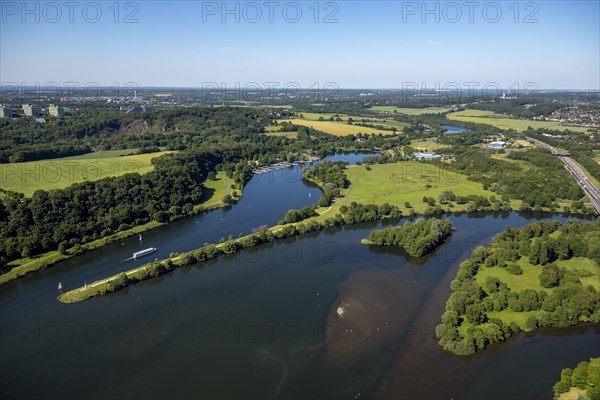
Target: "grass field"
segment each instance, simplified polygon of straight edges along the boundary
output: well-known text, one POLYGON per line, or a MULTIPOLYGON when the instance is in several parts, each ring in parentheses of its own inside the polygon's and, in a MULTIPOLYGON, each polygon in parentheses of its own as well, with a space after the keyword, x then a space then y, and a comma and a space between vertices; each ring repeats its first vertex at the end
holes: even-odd
POLYGON ((561 394, 558 398, 558 400, 572 400, 587 399, 587 392, 586 390, 575 387, 571 387, 569 391, 566 392, 561 394))
POLYGON ((447 148, 447 146, 439 144, 435 142, 431 139, 424 140, 418 139, 416 139, 411 141, 411 146, 418 150, 431 152, 432 151, 438 150, 443 148, 447 148))
MULTIPOLYGON (((224 205, 222 202, 223 197, 231 192, 228 179, 225 173, 221 172, 217 172, 216 179, 213 180, 207 179, 203 184, 206 189, 204 197, 201 204, 196 207, 210 208, 215 205, 220 206, 224 205)), ((240 197, 243 189, 236 189, 240 197)))
POLYGON ((123 151, 100 152, 79 156, 11 164, 0 164, 0 188, 8 190, 23 193, 27 196, 31 196, 38 189, 48 190, 64 188, 78 182, 91 181, 111 176, 117 176, 133 172, 143 174, 152 170, 151 160, 169 152, 165 151, 161 152, 123 156, 119 156, 117 152, 127 152, 123 151))
MULTIPOLYGON (((446 190, 452 190, 457 196, 465 196, 471 194, 481 195, 489 197, 495 193, 483 189, 480 183, 468 181, 465 176, 445 171, 431 164, 414 162, 402 162, 398 163, 382 164, 371 165, 372 171, 367 171, 364 166, 349 166, 345 172, 351 184, 348 194, 349 200, 364 204, 379 204, 388 203, 398 205, 402 210, 406 201, 411 203, 416 213, 425 210, 428 206, 421 200, 424 196, 433 197, 437 200, 439 194, 446 190)), ((467 206, 456 205, 455 210, 460 210, 467 206)))
MULTIPOLYGON (((498 267, 486 268, 481 268, 476 276, 476 280, 480 285, 484 286, 487 276, 494 277, 507 284, 512 291, 520 291, 527 288, 532 288, 536 290, 544 290, 550 293, 554 288, 542 288, 539 284, 539 277, 542 267, 531 264, 524 259, 520 259, 518 263, 521 267, 523 271, 523 275, 514 275, 510 273, 503 268, 498 267)), ((572 270, 577 269, 592 272, 594 276, 580 278, 583 285, 591 285, 600 291, 600 267, 591 260, 587 258, 578 258, 580 257, 567 260, 557 260, 556 264, 568 270, 572 270)))
MULTIPOLYGON (((523 271, 523 275, 514 275, 510 273, 503 268, 497 267, 481 267, 475 277, 478 284, 484 287, 487 277, 495 277, 508 286, 513 291, 520 291, 524 289, 533 289, 537 291, 543 290, 550 294, 555 288, 543 288, 539 283, 539 276, 543 267, 536 265, 532 265, 526 259, 521 259, 517 262, 521 267, 523 271)), ((583 270, 588 271, 594 274, 593 276, 579 278, 584 286, 591 285, 597 290, 600 290, 600 266, 593 261, 587 258, 576 257, 568 260, 559 260, 555 262, 558 266, 563 267, 567 270, 583 270)), ((508 309, 496 312, 487 312, 488 318, 499 318, 506 323, 513 321, 522 329, 526 330, 525 323, 529 315, 535 315, 540 314, 541 310, 526 312, 515 312, 508 309)))
POLYGON ((512 118, 508 115, 498 114, 490 111, 474 110, 466 110, 462 111, 446 114, 446 118, 450 120, 483 124, 487 124, 503 130, 513 129, 517 131, 524 131, 530 126, 534 129, 544 128, 551 129, 561 130, 563 131, 568 129, 581 132, 587 132, 587 128, 580 127, 562 126, 555 122, 545 121, 524 120, 520 119, 512 118))
MULTIPOLYGON (((394 121, 393 119, 379 118, 360 116, 353 115, 337 114, 342 121, 332 121, 338 123, 346 123, 350 117, 354 122, 365 123, 376 125, 380 125, 391 128, 394 127, 400 131, 404 128, 410 126, 410 124, 405 122, 394 121)), ((310 121, 319 121, 319 118, 322 117, 327 121, 324 122, 333 122, 328 120, 333 117, 334 119, 336 114, 316 113, 300 113, 303 119, 310 121)))
POLYGON ((279 120, 279 122, 287 122, 298 125, 309 127, 330 134, 337 136, 344 136, 361 133, 389 135, 395 133, 391 131, 380 130, 372 128, 346 124, 342 122, 320 121, 312 121, 295 118, 297 119, 283 120, 279 120))
POLYGON ((371 108, 374 111, 384 113, 393 113, 395 112, 407 115, 437 114, 438 114, 450 111, 449 109, 441 107, 414 108, 401 108, 394 106, 375 106, 371 108))
POLYGON ((318 121, 321 116, 326 120, 329 120, 329 118, 335 118, 336 115, 340 117, 344 123, 351 117, 354 121, 361 121, 364 119, 369 119, 373 120, 373 118, 366 117, 353 115, 340 114, 322 113, 301 112, 297 114, 302 115, 302 119, 313 121, 318 121))
POLYGON ((139 151, 139 149, 125 149, 123 150, 111 150, 95 152, 88 153, 81 155, 74 156, 62 158, 56 160, 84 160, 105 158, 118 157, 133 155, 137 154, 139 151))

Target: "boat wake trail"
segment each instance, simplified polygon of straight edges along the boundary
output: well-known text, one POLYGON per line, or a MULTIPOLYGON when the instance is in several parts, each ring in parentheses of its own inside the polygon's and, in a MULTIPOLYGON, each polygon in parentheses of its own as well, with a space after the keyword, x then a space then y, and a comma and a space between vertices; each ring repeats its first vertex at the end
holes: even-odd
MULTIPOLYGON (((275 388, 272 398, 278 398, 283 385, 288 375, 288 367, 286 361, 282 358, 274 353, 273 349, 269 347, 265 347, 260 350, 260 353, 263 359, 273 361, 280 365, 282 370, 282 374, 275 388)), ((299 352, 304 351, 310 351, 317 350, 325 346, 327 342, 324 342, 319 344, 311 346, 305 346, 292 349, 288 351, 288 354, 293 355, 299 352)))
POLYGON ((272 353, 271 349, 267 348, 262 351, 262 355, 264 359, 272 360, 278 363, 282 368, 282 375, 279 380, 277 384, 272 398, 277 398, 279 395, 282 386, 288 374, 288 368, 286 363, 283 359, 276 355, 272 353))

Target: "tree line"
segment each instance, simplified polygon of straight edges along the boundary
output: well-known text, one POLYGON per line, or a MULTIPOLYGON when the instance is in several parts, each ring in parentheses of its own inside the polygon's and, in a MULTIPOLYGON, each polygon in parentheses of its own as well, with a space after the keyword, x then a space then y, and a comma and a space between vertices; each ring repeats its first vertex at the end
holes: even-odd
POLYGON ((501 196, 503 200, 514 199, 522 200, 525 204, 525 208, 536 208, 540 207, 559 208, 555 200, 562 199, 578 201, 584 197, 584 193, 574 180, 565 169, 561 161, 545 151, 538 149, 533 149, 522 151, 511 151, 507 158, 525 162, 525 165, 501 160, 491 157, 482 149, 452 150, 456 155, 455 161, 450 164, 434 161, 435 165, 467 175, 470 180, 482 183, 483 188, 494 192, 501 196))
POLYGON ((552 262, 556 260, 566 260, 576 257, 585 257, 600 263, 600 247, 597 243, 600 236, 600 219, 593 222, 572 221, 565 224, 556 221, 548 222, 536 222, 521 229, 508 228, 496 237, 488 247, 479 247, 474 250, 471 257, 461 264, 456 277, 451 284, 452 292, 446 304, 446 309, 436 330, 436 335, 441 346, 450 351, 459 354, 469 354, 490 344, 504 340, 523 329, 528 330, 552 326, 563 327, 589 321, 600 323, 600 295, 594 286, 584 286, 580 279, 593 275, 587 270, 561 268, 552 262), (539 281, 533 287, 512 291, 508 284, 493 276, 488 276, 482 286, 476 278, 479 271, 488 268, 501 268, 514 275, 521 275, 524 268, 535 269, 539 281), (499 312, 504 310, 519 312, 536 311, 528 316, 523 328, 513 321, 487 316, 491 312, 499 312))
POLYGON ((566 368, 561 371, 561 378, 553 387, 554 398, 558 398, 562 394, 568 392, 571 388, 575 388, 585 390, 587 397, 591 400, 600 400, 600 358, 590 358, 590 361, 581 361, 574 369, 566 368))
POLYGON ((428 220, 420 219, 414 222, 407 221, 402 225, 379 230, 375 230, 371 232, 368 238, 368 243, 372 243, 377 245, 402 247, 409 255, 415 257, 420 257, 430 252, 443 242, 444 240, 452 234, 453 226, 450 220, 444 219, 445 220, 433 219, 428 220))

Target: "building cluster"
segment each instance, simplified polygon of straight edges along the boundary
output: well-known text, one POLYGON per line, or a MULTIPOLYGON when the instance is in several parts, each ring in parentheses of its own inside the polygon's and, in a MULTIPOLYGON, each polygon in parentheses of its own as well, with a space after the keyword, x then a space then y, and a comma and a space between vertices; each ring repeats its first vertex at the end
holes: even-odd
POLYGON ((440 159, 443 157, 441 155, 427 152, 416 152, 411 155, 411 158, 427 160, 440 159))
POLYGON ((152 111, 152 107, 144 105, 139 105, 137 106, 124 106, 120 107, 120 111, 124 111, 127 113, 141 113, 148 112, 152 111))
POLYGON ((495 141, 487 144, 487 147, 498 148, 505 148, 507 144, 506 142, 500 141, 495 141))
POLYGON ((11 108, 5 105, 0 105, 0 118, 5 118, 9 119, 13 117, 12 110, 11 108))
MULTIPOLYGON (((45 121, 43 118, 43 109, 37 105, 25 104, 22 105, 23 115, 26 117, 30 117, 38 122, 45 121)), ((64 107, 50 104, 48 110, 49 115, 55 117, 59 118, 63 118, 68 110, 69 109, 64 107)), ((15 115, 11 107, 6 105, 0 105, 0 118, 4 118, 9 119, 15 117, 15 115)))
POLYGON ((570 107, 566 108, 563 108, 556 110, 547 116, 540 115, 533 119, 540 120, 553 121, 565 125, 569 125, 589 127, 600 127, 600 110, 590 107, 570 107))

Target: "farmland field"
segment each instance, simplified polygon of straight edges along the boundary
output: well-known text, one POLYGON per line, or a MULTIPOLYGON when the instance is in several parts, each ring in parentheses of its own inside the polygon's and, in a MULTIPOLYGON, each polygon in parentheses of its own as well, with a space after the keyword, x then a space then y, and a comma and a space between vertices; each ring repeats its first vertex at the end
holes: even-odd
POLYGON ((152 170, 151 160, 169 152, 167 151, 153 153, 119 156, 112 150, 111 152, 99 152, 79 156, 19 163, 5 164, 0 164, 0 188, 7 190, 23 193, 27 196, 31 196, 38 189, 48 190, 64 188, 78 182, 98 180, 102 178, 121 175, 134 172, 143 174, 152 170))
POLYGON ((302 112, 298 114, 300 114, 302 119, 313 121, 318 121, 321 116, 326 120, 329 120, 329 118, 335 118, 337 114, 343 122, 346 122, 348 118, 352 118, 355 121, 360 121, 364 119, 370 119, 367 117, 358 116, 354 115, 338 114, 324 113, 320 113, 302 112))
POLYGON ((62 158, 59 160, 84 160, 105 158, 116 157, 120 157, 125 156, 134 155, 138 153, 139 149, 124 149, 122 150, 111 150, 95 152, 88 153, 80 155, 62 158))
POLYGON ((375 106, 371 108, 374 111, 384 113, 394 113, 394 111, 401 114, 410 115, 435 114, 438 114, 450 111, 449 109, 441 107, 412 108, 402 108, 394 106, 375 106))
POLYGON ((491 111, 473 110, 465 110, 458 112, 450 113, 445 116, 450 120, 475 123, 491 125, 497 128, 505 130, 512 129, 519 131, 523 131, 530 127, 534 129, 544 128, 548 129, 565 130, 569 129, 574 131, 583 132, 587 132, 587 128, 582 127, 562 126, 555 122, 545 121, 524 120, 520 119, 512 118, 508 115, 501 114, 497 114, 491 111))
POLYGON ((350 117, 356 123, 366 123, 376 125, 381 125, 387 128, 395 127, 400 131, 404 128, 410 126, 410 123, 396 121, 391 119, 370 117, 360 116, 354 115, 338 114, 316 113, 302 112, 304 113, 300 113, 302 119, 310 121, 318 121, 322 117, 327 122, 346 123, 350 117), (336 114, 342 121, 329 121, 330 118, 336 118, 336 114))
MULTIPOLYGON (((377 164, 371 166, 372 170, 368 171, 362 166, 349 166, 346 171, 347 177, 351 184, 347 197, 352 201, 364 204, 377 204, 390 203, 403 208, 405 202, 410 202, 416 211, 423 211, 428 205, 422 201, 424 196, 433 197, 437 200, 439 194, 446 190, 451 190, 458 196, 466 196, 470 194, 481 195, 489 197, 495 193, 483 189, 481 184, 467 180, 466 176, 443 170, 434 165, 428 163, 408 162, 377 164)), ((462 206, 456 205, 458 211, 462 206)))
POLYGON ((337 136, 344 136, 361 133, 366 134, 375 134, 390 135, 395 132, 390 131, 380 130, 368 127, 364 127, 355 125, 350 125, 341 122, 321 121, 311 121, 295 118, 297 119, 283 120, 279 120, 279 122, 287 122, 298 125, 309 127, 330 134, 337 136))

